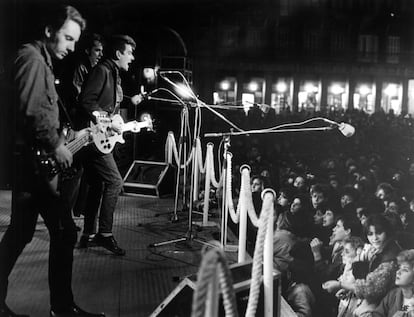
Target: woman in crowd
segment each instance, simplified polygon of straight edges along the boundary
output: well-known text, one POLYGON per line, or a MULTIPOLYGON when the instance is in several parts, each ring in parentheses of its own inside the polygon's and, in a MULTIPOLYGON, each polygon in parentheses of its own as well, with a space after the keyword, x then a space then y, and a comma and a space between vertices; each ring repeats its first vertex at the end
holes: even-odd
POLYGON ((396 258, 401 249, 395 240, 393 230, 391 225, 385 216, 381 215, 374 215, 367 218, 365 229, 366 236, 369 243, 365 245, 364 249, 360 255, 360 261, 354 263, 353 270, 353 274, 355 277, 355 282, 344 282, 329 288, 331 292, 341 289, 354 292, 357 297, 362 299, 361 303, 354 312, 354 316, 360 317, 365 316, 373 311, 388 291, 393 287, 396 270, 396 258))

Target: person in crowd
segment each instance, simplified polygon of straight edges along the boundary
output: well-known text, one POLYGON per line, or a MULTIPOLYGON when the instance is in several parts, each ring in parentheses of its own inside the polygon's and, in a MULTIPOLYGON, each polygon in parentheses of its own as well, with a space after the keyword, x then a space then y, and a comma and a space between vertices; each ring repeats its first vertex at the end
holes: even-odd
POLYGON ((306 177, 302 175, 298 175, 295 179, 293 183, 293 187, 299 192, 304 193, 308 193, 309 190, 307 182, 307 178, 306 177))
POLYGON ((292 197, 293 189, 290 187, 284 187, 280 189, 279 192, 277 199, 278 210, 278 214, 282 213, 288 210, 289 210, 291 202, 292 202, 292 197))
POLYGON ((350 186, 344 186, 342 190, 342 193, 340 199, 340 204, 343 211, 343 212, 347 212, 354 213, 356 208, 355 206, 358 200, 358 191, 353 187, 349 185, 350 186))
POLYGON ((378 184, 378 185, 376 189, 375 196, 380 199, 383 203, 385 208, 387 207, 390 200, 394 199, 395 195, 395 190, 392 186, 391 184, 385 182, 378 184))
POLYGON ((352 267, 353 263, 359 259, 359 254, 361 253, 364 246, 364 241, 359 237, 352 236, 352 237, 345 239, 343 243, 342 258, 343 265, 344 265, 342 273, 337 280, 328 281, 323 284, 323 288, 330 292, 337 290, 336 297, 340 299, 338 310, 338 317, 351 317, 354 311, 358 304, 358 300, 353 292, 348 291, 341 289, 341 283, 355 283, 355 278, 352 271, 352 267))
POLYGON ((305 196, 299 193, 298 193, 293 196, 293 200, 288 210, 280 213, 276 220, 276 227, 280 228, 288 224, 292 231, 299 233, 301 237, 310 237, 310 229, 312 222, 310 215, 310 206, 309 199, 305 196))
MULTIPOLYGON (((336 220, 336 225, 333 229, 329 244, 329 247, 324 246, 322 242, 318 238, 314 238, 310 243, 315 262, 316 277, 319 285, 323 285, 326 281, 339 279, 341 269, 343 264, 342 254, 344 247, 344 241, 354 236, 360 236, 362 228, 357 218, 353 215, 342 215, 336 220)), ((321 314, 337 315, 338 301, 336 297, 321 290, 316 294, 318 300, 323 301, 326 305, 318 308, 322 309, 318 312, 321 314)), ((338 289, 330 291, 332 293, 338 291, 338 289)))
POLYGON ((379 317, 414 316, 414 249, 405 250, 398 254, 397 258, 398 264, 398 269, 395 278, 395 283, 396 287, 389 291, 387 295, 382 300, 372 315, 379 317))
POLYGON ((359 261, 353 263, 353 273, 356 279, 354 283, 350 282, 341 283, 342 289, 354 292, 357 297, 362 299, 361 303, 356 309, 354 313, 357 316, 363 316, 373 311, 388 291, 393 287, 396 269, 396 258, 401 249, 395 241, 392 227, 390 223, 384 215, 371 215, 366 221, 365 231, 369 244, 366 244, 363 250, 359 256, 359 261))
POLYGON ((336 223, 336 219, 341 215, 341 209, 336 206, 330 203, 326 205, 326 209, 324 215, 323 213, 322 222, 322 226, 316 233, 315 237, 320 239, 324 245, 328 245, 331 237, 333 228, 334 228, 336 223))
POLYGON ((371 199, 363 199, 358 201, 356 205, 356 214, 362 225, 364 226, 366 221, 370 215, 383 213, 384 209, 384 207, 383 202, 374 196, 372 196, 371 199))
MULTIPOLYGON (((261 194, 264 189, 264 183, 262 177, 257 175, 251 176, 251 188, 253 204, 257 216, 260 216, 261 211, 262 207, 262 201, 261 194)), ((246 238, 247 245, 246 247, 249 254, 253 254, 256 241, 257 233, 257 227, 255 227, 251 220, 249 216, 247 219, 247 234, 246 238)), ((238 228, 234 228, 234 232, 238 232, 238 228)), ((230 225, 233 226, 233 224, 230 225)))
POLYGON ((314 263, 312 254, 309 245, 304 241, 298 240, 293 246, 290 253, 292 260, 288 265, 287 271, 283 272, 282 283, 282 294, 298 317, 313 317, 314 308, 316 301, 313 291, 312 292, 313 280, 312 273, 314 269, 314 263))
MULTIPOLYGON (((23 45, 18 52, 14 62, 12 75, 16 100, 15 111, 15 173, 12 196, 12 211, 10 224, 0 244, 0 317, 25 316, 14 313, 6 304, 8 278, 19 256, 28 242, 32 241, 39 213, 41 215, 49 232, 50 239, 49 260, 50 316, 56 317, 61 316, 69 317, 76 316, 104 316, 104 314, 95 314, 84 311, 75 304, 71 286, 72 278, 73 250, 77 237, 76 227, 71 215, 70 198, 79 183, 78 179, 64 178, 59 175, 58 184, 49 181, 49 174, 43 172, 42 165, 35 159, 34 148, 40 149, 46 153, 50 153, 62 169, 70 167, 73 161, 73 155, 65 143, 63 131, 59 121, 59 107, 52 64, 52 60, 62 60, 75 49, 75 45, 85 27, 85 21, 81 15, 73 6, 59 6, 48 10, 39 40, 23 45)), ((67 131, 66 140, 70 141, 90 132, 83 130, 78 132, 67 131)))
POLYGON ((323 218, 329 198, 329 189, 327 185, 322 183, 318 183, 316 184, 311 186, 310 193, 312 206, 314 210, 314 222, 317 227, 320 227, 322 224, 323 218))
MULTIPOLYGON (((83 161, 85 173, 90 187, 85 207, 85 217, 83 234, 79 243, 87 247, 92 244, 104 247, 116 255, 121 256, 125 255, 126 251, 118 246, 112 232, 114 212, 123 182, 112 153, 100 154, 94 148, 90 147, 90 151, 83 161), (99 213, 98 233, 95 234, 95 219, 99 213)), ((113 114, 118 114, 123 96, 121 84, 120 71, 128 71, 130 63, 135 59, 133 53, 136 46, 135 41, 127 35, 112 36, 108 44, 108 54, 107 59, 93 68, 83 86, 79 99, 80 106, 83 110, 84 125, 90 120, 100 125, 98 118, 104 113, 110 118, 113 114)), ((120 122, 112 121, 110 127, 111 133, 122 134, 122 126, 120 122)), ((142 101, 142 95, 134 95, 130 100, 135 105, 142 101)))

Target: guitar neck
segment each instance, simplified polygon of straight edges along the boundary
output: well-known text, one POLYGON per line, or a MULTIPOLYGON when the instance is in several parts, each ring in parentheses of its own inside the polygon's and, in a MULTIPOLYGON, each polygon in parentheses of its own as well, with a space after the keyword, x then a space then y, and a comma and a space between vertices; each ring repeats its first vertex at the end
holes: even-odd
POLYGON ((90 136, 88 135, 90 134, 86 134, 79 138, 77 138, 67 144, 67 147, 73 155, 79 151, 82 147, 89 143, 90 136))

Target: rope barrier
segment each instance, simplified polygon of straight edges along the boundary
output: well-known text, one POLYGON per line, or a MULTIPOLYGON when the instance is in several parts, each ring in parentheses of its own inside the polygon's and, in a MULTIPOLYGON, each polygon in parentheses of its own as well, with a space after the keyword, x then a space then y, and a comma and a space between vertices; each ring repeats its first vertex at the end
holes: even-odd
MULTIPOLYGON (((224 251, 220 248, 212 248, 203 255, 202 261, 198 272, 196 288, 193 297, 191 317, 204 317, 206 309, 206 302, 214 302, 214 300, 209 301, 207 297, 210 283, 216 276, 217 269, 219 273, 219 284, 223 297, 223 303, 226 316, 233 317, 237 317, 238 315, 232 278, 225 258, 224 251)), ((213 291, 211 296, 219 296, 218 292, 213 291)), ((207 308, 208 312, 212 310, 207 308)))
MULTIPOLYGON (((246 317, 251 317, 255 316, 260 292, 260 287, 262 275, 262 266, 265 241, 268 246, 271 243, 273 247, 273 241, 269 241, 269 237, 273 235, 273 232, 266 234, 273 225, 274 201, 276 195, 274 191, 270 189, 265 189, 262 194, 263 201, 263 205, 259 222, 260 223, 256 242, 253 260, 252 274, 249 297, 246 312, 246 317)), ((271 276, 271 282, 269 286, 268 276, 264 276, 265 292, 265 316, 273 316, 273 276, 271 276)), ((268 263, 264 262, 265 268, 265 273, 269 271, 268 263)), ((271 264, 272 272, 273 270, 273 260, 271 264)), ((269 250, 270 247, 266 249, 269 250)))
MULTIPOLYGON (((227 155, 226 184, 226 190, 225 212, 224 217, 229 213, 234 223, 240 222, 239 239, 239 262, 245 261, 246 244, 247 214, 255 227, 259 227, 254 254, 249 298, 246 313, 246 317, 255 316, 259 296, 262 277, 262 262, 264 262, 264 272, 263 279, 265 298, 265 317, 273 315, 273 223, 275 191, 268 189, 262 192, 263 205, 260 218, 258 218, 254 208, 250 183, 250 166, 244 165, 240 168, 241 180, 240 197, 235 211, 232 194, 232 155, 229 151, 227 155)), ((205 306, 208 290, 215 296, 212 286, 208 287, 218 270, 220 287, 223 293, 223 298, 226 316, 237 316, 237 311, 233 310, 234 291, 229 293, 229 288, 233 288, 229 284, 229 274, 228 267, 223 264, 224 254, 218 253, 217 249, 212 249, 208 256, 203 257, 203 261, 199 273, 197 290, 194 294, 192 316, 196 317, 205 315, 205 306)), ((196 138, 196 143, 191 152, 188 163, 192 160, 192 155, 196 156, 194 161, 197 166, 196 172, 205 173, 205 189, 203 213, 203 223, 207 222, 208 215, 210 184, 217 188, 223 184, 223 174, 217 182, 215 174, 212 143, 207 144, 206 159, 203 167, 201 144, 200 140, 196 138)), ((171 164, 173 155, 177 163, 178 155, 174 135, 170 131, 166 144, 166 161, 171 164)), ((207 302, 216 303, 215 299, 207 302)))
MULTIPOLYGON (((178 161, 178 152, 177 147, 174 136, 174 133, 170 131, 167 136, 167 139, 165 145, 165 162, 169 164, 173 164, 173 155, 175 160, 176 165, 181 167, 179 168, 183 169, 184 168, 184 164, 179 165, 181 164, 178 161)), ((194 156, 194 151, 192 147, 191 153, 190 151, 187 161, 185 162, 185 166, 188 166, 191 162, 193 154, 194 156)))

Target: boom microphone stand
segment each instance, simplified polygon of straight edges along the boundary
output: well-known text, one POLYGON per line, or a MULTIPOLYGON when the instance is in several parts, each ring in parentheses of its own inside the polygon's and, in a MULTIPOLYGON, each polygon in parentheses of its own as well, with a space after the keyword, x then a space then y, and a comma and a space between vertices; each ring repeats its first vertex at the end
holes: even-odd
POLYGON ((178 209, 179 191, 179 187, 181 164, 181 160, 183 156, 183 179, 182 202, 182 207, 184 211, 186 207, 186 192, 187 166, 187 131, 188 123, 189 119, 188 118, 189 114, 187 105, 182 105, 181 115, 180 116, 181 120, 180 127, 179 146, 178 153, 178 159, 176 179, 175 197, 173 214, 171 218, 171 222, 178 222, 178 215, 177 213, 178 209))
MULTIPOLYGON (((205 241, 198 239, 193 231, 193 225, 192 218, 194 195, 194 187, 196 179, 196 175, 195 174, 197 161, 196 150, 196 141, 199 136, 199 133, 201 122, 197 119, 201 108, 197 107, 196 110, 194 128, 194 134, 192 146, 191 171, 191 176, 189 197, 188 218, 188 228, 186 234, 182 237, 148 245, 151 247, 156 247, 184 241, 193 241, 213 247, 215 246, 205 241)), ((188 139, 187 131, 189 119, 189 114, 188 105, 183 102, 183 106, 181 115, 180 134, 179 143, 177 176, 174 211, 172 218, 173 223, 174 222, 178 221, 177 208, 178 210, 179 185, 179 181, 181 165, 181 157, 184 157, 183 161, 184 165, 183 182, 184 183, 183 190, 183 208, 185 204, 186 179, 187 173, 186 174, 187 152, 187 137, 188 139)))

